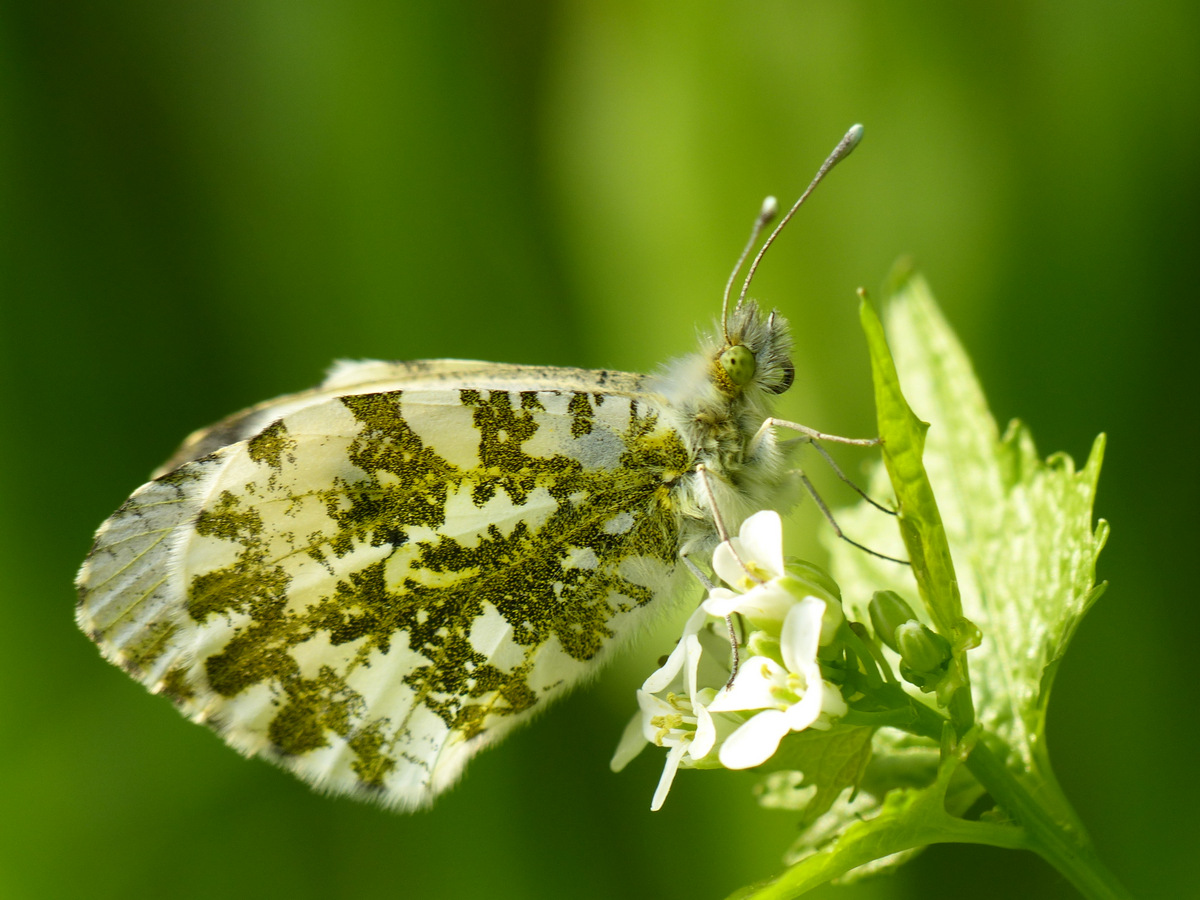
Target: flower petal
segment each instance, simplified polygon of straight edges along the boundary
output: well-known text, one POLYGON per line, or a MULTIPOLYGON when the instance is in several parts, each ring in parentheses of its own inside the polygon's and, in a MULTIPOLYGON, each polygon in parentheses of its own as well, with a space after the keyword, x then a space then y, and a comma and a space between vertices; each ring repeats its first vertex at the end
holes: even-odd
POLYGON ((813 666, 813 671, 806 673, 808 686, 799 702, 793 704, 784 711, 790 731, 801 731, 809 727, 815 722, 822 712, 823 688, 823 683, 820 678, 819 669, 813 666))
POLYGON ((704 706, 698 704, 694 709, 697 720, 696 730, 687 754, 694 760, 701 760, 710 753, 717 740, 717 732, 712 717, 704 706))
POLYGON ((806 673, 806 669, 814 664, 819 644, 825 602, 818 598, 810 596, 802 599, 789 610, 784 620, 781 632, 781 652, 785 664, 790 671, 800 674, 806 673))
POLYGON ((728 769, 744 769, 760 765, 773 755, 782 739, 790 730, 785 712, 772 709, 758 713, 742 725, 725 740, 719 753, 719 761, 728 769))
POLYGON ((660 780, 652 800, 651 811, 658 811, 664 803, 684 754, 688 750, 686 742, 681 742, 670 749, 660 780))
POLYGON ((708 598, 701 605, 708 615, 719 618, 723 618, 735 612, 744 595, 726 588, 715 587, 710 592, 708 598))
POLYGON ((743 662, 732 685, 721 690, 713 701, 707 707, 710 712, 717 712, 773 708, 781 705, 772 692, 772 688, 786 683, 787 673, 778 663, 766 657, 752 657, 743 662))
POLYGON ((784 570, 782 517, 775 510, 763 510, 753 514, 744 521, 739 532, 744 554, 768 572, 769 577, 773 578, 782 575, 784 570))
POLYGON ((727 584, 733 587, 744 586, 748 580, 752 581, 742 564, 745 559, 745 555, 739 538, 735 537, 718 545, 714 552, 712 566, 715 574, 727 584))
POLYGON ((640 711, 630 719, 627 724, 610 763, 610 769, 614 772, 620 772, 635 758, 639 755, 643 748, 648 745, 642 730, 643 717, 640 711))
POLYGON ((822 715, 831 718, 839 718, 847 713, 849 708, 840 690, 833 684, 822 681, 822 715))
POLYGON ((688 634, 683 641, 685 648, 686 659, 684 669, 684 675, 686 690, 689 698, 694 704, 697 690, 697 673, 702 654, 702 648, 699 638, 694 634, 688 634))
POLYGON ((701 606, 689 618, 678 643, 662 666, 648 677, 642 686, 642 690, 651 693, 657 693, 667 688, 683 668, 686 659, 687 645, 687 637, 699 631, 708 617, 701 606))
POLYGON ((710 615, 722 618, 735 612, 745 616, 760 625, 782 622, 798 599, 776 581, 772 580, 754 586, 744 593, 737 593, 718 588, 711 592, 708 600, 702 602, 702 608, 710 615))

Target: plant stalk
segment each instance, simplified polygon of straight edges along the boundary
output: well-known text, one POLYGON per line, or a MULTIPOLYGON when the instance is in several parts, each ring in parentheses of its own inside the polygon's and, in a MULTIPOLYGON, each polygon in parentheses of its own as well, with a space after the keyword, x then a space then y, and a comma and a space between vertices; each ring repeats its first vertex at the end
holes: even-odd
MULTIPOLYGON (((1100 860, 1086 834, 1080 829, 1073 829, 1057 821, 1045 806, 1040 803, 981 739, 971 749, 966 761, 967 767, 992 797, 1025 830, 1027 848, 1038 854, 1070 881, 1087 900, 1133 900, 1132 896, 1100 860)), ((914 702, 919 723, 913 731, 937 740, 947 720, 929 707, 914 702)), ((1055 781, 1046 785, 1056 793, 1057 806, 1069 814, 1072 822, 1080 821, 1055 781)))
POLYGON ((1132 900, 1132 896, 1101 861, 1084 835, 1071 832, 1055 821, 1012 774, 997 755, 979 741, 972 750, 966 762, 969 769, 997 802, 1024 827, 1029 839, 1029 848, 1041 856, 1065 877, 1089 900, 1132 900))

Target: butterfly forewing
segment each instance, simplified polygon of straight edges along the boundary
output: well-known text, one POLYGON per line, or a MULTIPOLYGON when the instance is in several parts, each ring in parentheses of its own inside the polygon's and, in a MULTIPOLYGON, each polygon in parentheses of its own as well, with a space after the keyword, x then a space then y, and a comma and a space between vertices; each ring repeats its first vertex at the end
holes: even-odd
POLYGON ((503 364, 472 360, 441 359, 408 361, 343 361, 336 363, 324 382, 317 388, 267 401, 239 412, 214 425, 198 430, 187 438, 175 454, 154 472, 154 478, 173 471, 187 462, 204 456, 230 444, 252 437, 274 420, 307 406, 344 395, 467 385, 483 389, 532 389, 595 392, 645 398, 645 376, 622 372, 503 364))
POLYGON ((177 468, 141 489, 103 526, 80 578, 80 622, 111 658, 246 753, 263 753, 329 790, 373 793, 393 806, 421 807, 456 778, 466 760, 589 672, 686 582, 677 564, 680 524, 673 485, 695 465, 679 436, 637 392, 638 377, 611 373, 490 366, 486 377, 467 362, 344 365, 321 389, 250 410, 188 440, 182 460, 224 439, 244 437, 177 468))

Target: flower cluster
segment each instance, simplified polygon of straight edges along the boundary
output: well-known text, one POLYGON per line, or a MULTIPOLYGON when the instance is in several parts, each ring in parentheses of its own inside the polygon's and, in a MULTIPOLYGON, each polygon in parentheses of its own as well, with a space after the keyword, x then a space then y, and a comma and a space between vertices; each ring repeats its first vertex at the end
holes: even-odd
POLYGON ((833 642, 845 622, 837 586, 818 569, 802 564, 785 565, 782 549, 782 521, 777 513, 765 510, 747 518, 738 536, 718 546, 713 558, 713 571, 728 587, 716 586, 688 621, 674 651, 638 692, 639 712, 629 724, 611 764, 618 772, 649 743, 668 749, 667 760, 651 808, 660 809, 679 767, 746 769, 769 760, 787 734, 811 728, 828 729, 848 708, 839 689, 822 672, 819 651, 833 642), (732 646, 728 623, 735 616, 750 627, 744 643, 751 655, 740 662, 732 678, 732 646))

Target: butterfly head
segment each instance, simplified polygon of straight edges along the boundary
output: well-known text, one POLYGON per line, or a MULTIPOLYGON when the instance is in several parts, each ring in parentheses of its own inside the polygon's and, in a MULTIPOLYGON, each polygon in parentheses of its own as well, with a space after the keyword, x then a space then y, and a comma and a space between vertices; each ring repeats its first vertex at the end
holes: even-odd
POLYGON ((787 321, 774 310, 764 315, 753 301, 745 301, 734 309, 723 329, 722 342, 715 350, 710 367, 714 384, 726 396, 735 397, 758 390, 773 394, 781 394, 790 388, 794 380, 794 368, 790 355, 792 345, 787 321))

